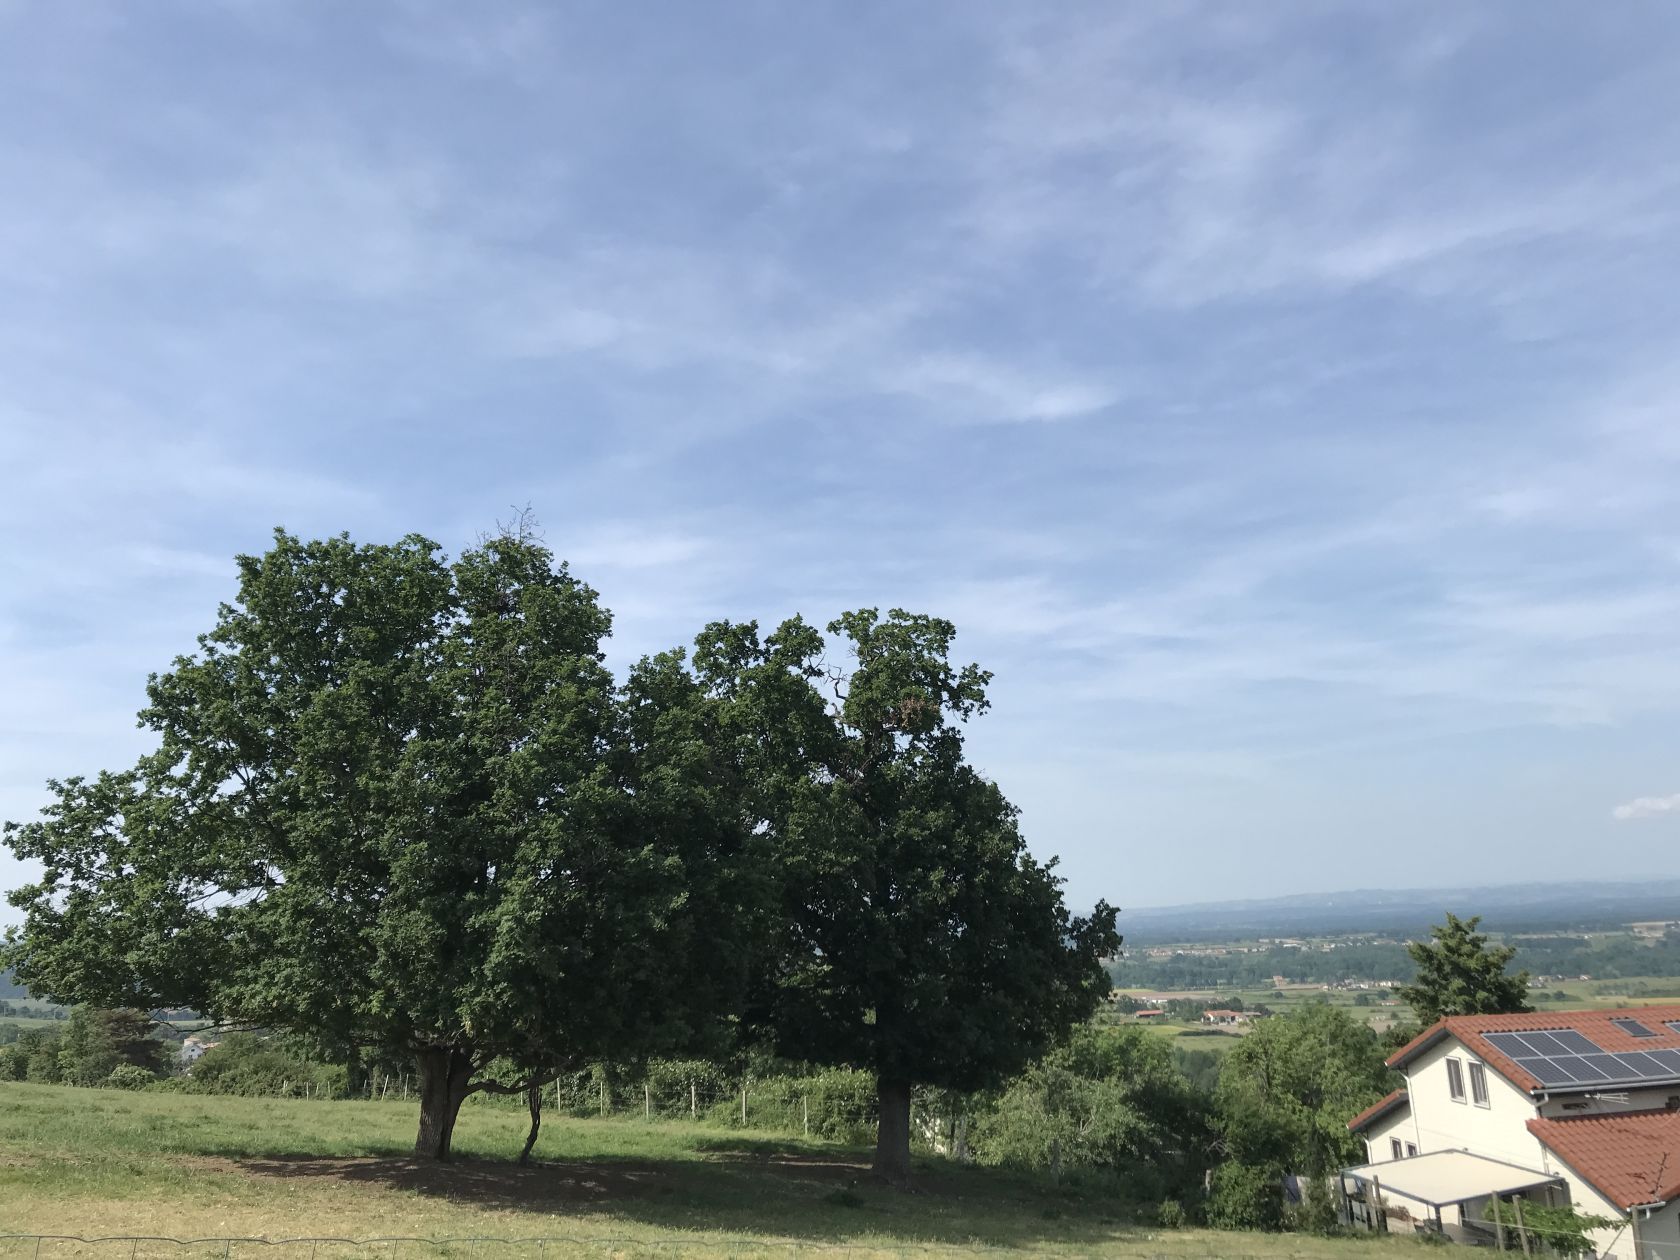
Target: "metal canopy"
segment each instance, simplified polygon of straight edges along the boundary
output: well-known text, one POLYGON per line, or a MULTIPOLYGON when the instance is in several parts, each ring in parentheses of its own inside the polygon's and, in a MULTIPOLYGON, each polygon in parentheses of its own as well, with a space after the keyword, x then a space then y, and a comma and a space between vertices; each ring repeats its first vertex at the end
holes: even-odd
POLYGON ((1379 1182, 1382 1194, 1406 1198, 1437 1209, 1485 1197, 1514 1194, 1546 1185, 1565 1184, 1560 1176, 1480 1156, 1461 1150, 1449 1150, 1398 1160, 1360 1166, 1344 1170, 1343 1176, 1365 1184, 1379 1182))

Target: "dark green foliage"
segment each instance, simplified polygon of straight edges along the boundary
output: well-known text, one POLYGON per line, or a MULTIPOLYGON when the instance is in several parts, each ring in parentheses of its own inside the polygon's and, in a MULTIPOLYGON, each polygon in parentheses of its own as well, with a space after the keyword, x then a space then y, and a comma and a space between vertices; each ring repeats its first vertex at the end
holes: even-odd
POLYGON ((1274 1231, 1282 1228, 1285 1222, 1282 1191, 1282 1169, 1274 1163, 1248 1164, 1229 1160, 1213 1170, 1206 1212, 1209 1224, 1220 1229, 1274 1231))
MULTIPOLYGON (((1396 1080, 1384 1063, 1384 1050, 1376 1035, 1342 1008, 1313 1003, 1292 1013, 1262 1021, 1224 1056, 1216 1096, 1219 1129, 1228 1158, 1215 1171, 1208 1210, 1210 1222, 1228 1228, 1281 1228, 1287 1220, 1281 1194, 1281 1178, 1290 1173, 1318 1179, 1360 1158, 1362 1144, 1345 1128, 1348 1120, 1392 1089, 1396 1080)), ((1320 1227, 1323 1206, 1309 1201, 1295 1216, 1297 1225, 1320 1227)))
POLYGON ((1172 1044, 1173 1063, 1195 1091, 1211 1096, 1216 1089, 1223 1056, 1216 1051, 1186 1047, 1177 1038, 1172 1044))
POLYGON ((190 1067, 188 1078, 192 1091, 250 1096, 343 1096, 347 1088, 345 1068, 311 1059, 302 1043, 292 1039, 235 1032, 210 1048, 190 1067))
POLYGON ((1480 915, 1463 920, 1448 911, 1445 924, 1432 928, 1430 942, 1413 942, 1406 948, 1417 969, 1415 982, 1400 989, 1398 994, 1426 1027, 1444 1016, 1516 1013, 1528 1011, 1528 971, 1509 974, 1506 970, 1518 951, 1512 946, 1489 946, 1487 935, 1477 931, 1480 915))
POLYGON ((193 655, 150 681, 143 718, 159 745, 132 770, 61 782, 40 821, 6 829, 13 850, 45 867, 41 882, 12 894, 27 923, 5 956, 33 993, 109 1006, 193 1009, 220 1021, 305 1033, 343 1062, 356 1048, 417 1061, 422 1085, 421 1153, 447 1155, 454 1116, 467 1093, 496 1086, 491 1064, 518 1080, 709 1041, 736 1003, 747 972, 759 870, 735 800, 731 766, 712 753, 716 708, 672 656, 643 662, 621 690, 601 660, 610 618, 590 591, 523 530, 492 538, 449 564, 425 538, 361 547, 343 537, 307 543, 280 532, 267 555, 240 558, 240 592, 193 655))
MULTIPOLYGON (((1620 1223, 1605 1217, 1580 1213, 1572 1205, 1550 1206, 1524 1200, 1521 1211, 1522 1228, 1527 1231, 1530 1245, 1536 1252, 1566 1257, 1589 1257, 1597 1254, 1596 1246, 1588 1236, 1591 1232, 1614 1228, 1620 1223)), ((1507 1249, 1511 1251, 1524 1250, 1518 1232, 1517 1208, 1512 1204, 1501 1199, 1489 1199, 1484 1214, 1484 1220, 1501 1222, 1509 1233, 1507 1249)))
POLYGON ((129 1063, 117 1064, 110 1074, 105 1083, 112 1088, 132 1090, 145 1088, 158 1079, 155 1074, 140 1066, 129 1063))
POLYGON ((0 1080, 28 1080, 40 1083, 59 1083, 60 1077, 59 1052, 63 1030, 31 1028, 22 1030, 13 1042, 0 1048, 0 1080))
POLYGON ((978 1162, 1039 1170, 1085 1168, 1102 1170, 1119 1177, 1132 1199, 1156 1201, 1166 1196, 1189 1196, 1197 1191, 1212 1139, 1208 1102, 1176 1068, 1170 1048, 1163 1040, 1140 1028, 1103 1029, 1087 1026, 1009 1085, 974 1125, 973 1148, 978 1162))
POLYGON ((153 1036, 156 1025, 145 1012, 129 1009, 105 1011, 81 1005, 74 1010, 59 1040, 60 1080, 65 1084, 88 1085, 103 1083, 119 1065, 131 1066, 154 1077, 164 1071, 166 1047, 153 1036))
POLYGON ((782 892, 775 966, 765 975, 753 1016, 788 1057, 859 1067, 878 1077, 882 1107, 876 1172, 896 1182, 908 1176, 910 1090, 917 1085, 969 1090, 999 1085, 1091 1013, 1108 988, 1100 961, 1118 948, 1113 909, 1101 904, 1089 919, 1069 916, 1051 865, 1038 863, 1025 849, 1014 811, 997 787, 964 762, 960 723, 985 708, 986 673, 948 661, 954 627, 931 617, 868 610, 844 615, 828 627, 852 656, 849 670, 830 670, 821 634, 796 618, 761 640, 755 625, 713 625, 700 637, 695 665, 713 696, 728 705, 727 726, 746 772, 748 813, 771 844, 782 892))

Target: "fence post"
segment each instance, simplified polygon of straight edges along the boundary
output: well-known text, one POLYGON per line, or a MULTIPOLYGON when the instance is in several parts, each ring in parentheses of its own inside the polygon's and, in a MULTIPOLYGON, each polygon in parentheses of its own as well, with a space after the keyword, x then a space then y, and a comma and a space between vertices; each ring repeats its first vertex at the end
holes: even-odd
POLYGON ((747 1088, 744 1084, 741 1091, 741 1123, 744 1128, 747 1123, 747 1088))
POLYGON ((651 1119, 651 1088, 649 1084, 644 1083, 644 1093, 645 1113, 646 1119, 651 1119))
POLYGON ((605 1077, 603 1076, 600 1087, 600 1113, 604 1118, 608 1113, 607 1088, 605 1077))
POLYGON ((808 1138, 810 1133, 809 1122, 808 1096, 802 1094, 802 1112, 804 1136, 808 1138))
POLYGON ((1522 1198, 1518 1195, 1513 1195, 1512 1200, 1522 1252, 1526 1256, 1532 1255, 1531 1247, 1522 1209, 1522 1198))
POLYGON ((697 1086, 695 1082, 691 1080, 690 1090, 691 1100, 691 1119, 697 1119, 697 1086))

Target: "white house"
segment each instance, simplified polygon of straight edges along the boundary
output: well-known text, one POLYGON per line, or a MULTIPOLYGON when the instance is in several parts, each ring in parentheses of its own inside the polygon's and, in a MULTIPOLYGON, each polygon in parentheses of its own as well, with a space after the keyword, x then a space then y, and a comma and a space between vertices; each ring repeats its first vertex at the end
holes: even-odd
POLYGON ((1452 1017, 1441 1020, 1387 1060, 1406 1076, 1406 1085, 1351 1121, 1349 1127, 1365 1139, 1368 1163, 1343 1172, 1343 1186, 1357 1215, 1365 1219, 1365 1202, 1380 1198, 1392 1223, 1403 1215, 1468 1242, 1488 1236, 1487 1210, 1490 1198, 1574 1207, 1618 1223, 1594 1236, 1600 1256, 1624 1260, 1671 1260, 1680 1255, 1680 1004, 1611 1010, 1452 1017))

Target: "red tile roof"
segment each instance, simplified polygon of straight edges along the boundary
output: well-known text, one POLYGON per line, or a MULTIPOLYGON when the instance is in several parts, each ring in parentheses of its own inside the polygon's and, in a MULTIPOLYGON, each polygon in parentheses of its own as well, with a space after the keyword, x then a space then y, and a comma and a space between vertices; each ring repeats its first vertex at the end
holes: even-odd
POLYGON ((1574 1029, 1608 1052, 1622 1052, 1667 1048, 1680 1049, 1680 1033, 1665 1026, 1666 1021, 1680 1021, 1680 1004, 1615 1009, 1449 1017, 1442 1019, 1387 1059, 1390 1067, 1399 1068, 1448 1035, 1455 1037, 1497 1071, 1518 1086, 1531 1092, 1568 1092, 1570 1087, 1547 1086, 1522 1069, 1484 1039, 1486 1033, 1574 1029), (1616 1018, 1635 1018, 1658 1036, 1639 1039, 1610 1022, 1616 1018))
POLYGON ((1680 1111, 1645 1111, 1628 1113, 1528 1120, 1527 1128, 1570 1167, 1620 1208, 1669 1201, 1680 1196, 1680 1111))
POLYGON ((1409 1104, 1408 1092, 1404 1087, 1394 1091, 1349 1121, 1347 1126, 1350 1131, 1358 1132, 1377 1119, 1400 1106, 1409 1104))

